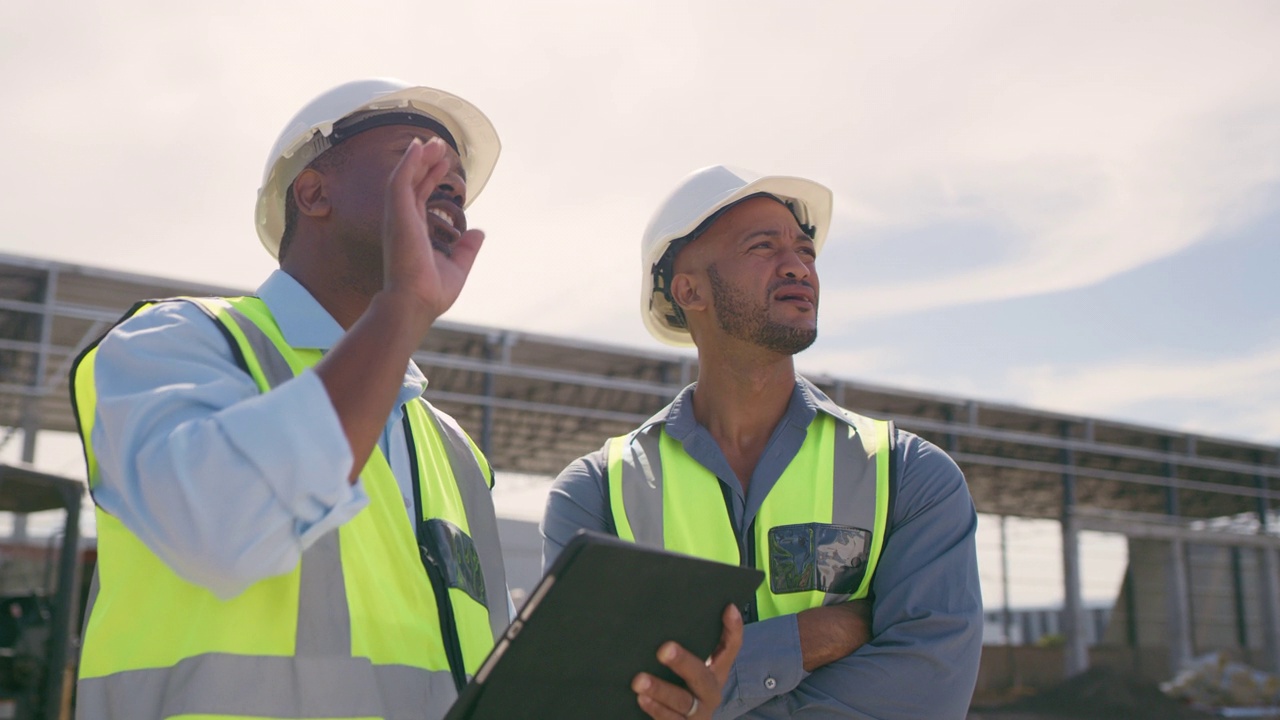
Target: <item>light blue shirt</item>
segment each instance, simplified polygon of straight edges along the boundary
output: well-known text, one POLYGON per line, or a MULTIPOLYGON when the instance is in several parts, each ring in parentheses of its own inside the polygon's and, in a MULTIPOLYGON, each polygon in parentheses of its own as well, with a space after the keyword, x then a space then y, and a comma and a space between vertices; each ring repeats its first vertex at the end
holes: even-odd
MULTIPOLYGON (((181 577, 228 600, 261 579, 292 571, 309 545, 350 519, 369 503, 361 484, 347 482, 354 461, 346 437, 321 379, 310 369, 264 394, 234 360, 227 340, 212 320, 188 302, 162 304, 115 327, 100 344, 95 365, 97 407, 92 439, 101 474, 93 492, 95 503, 122 523, 181 577)), ((294 347, 328 350, 343 334, 343 329, 295 279, 277 269, 256 292, 274 316, 287 342, 294 347)), ((414 515, 410 462, 401 423, 403 405, 421 395, 428 381, 411 361, 396 403, 379 440, 405 500, 407 523, 414 515)))
MULTIPOLYGON (((981 650, 982 612, 975 543, 976 513, 961 470, 942 450, 912 434, 898 430, 892 464, 889 531, 872 582, 871 641, 846 658, 805 673, 796 615, 784 615, 745 625, 742 647, 727 681, 716 719, 744 717, 759 720, 780 720, 793 717, 916 720, 963 720, 975 685, 981 650)), ((842 419, 841 408, 799 375, 788 409, 774 430, 745 491, 710 432, 695 419, 691 398, 696 386, 690 386, 648 423, 665 422, 665 432, 723 483, 736 527, 752 533, 752 522, 779 477, 801 448, 809 426, 821 412, 842 419)), ((608 502, 607 473, 601 450, 569 464, 553 485, 542 526, 545 569, 580 527, 616 535, 608 502)))

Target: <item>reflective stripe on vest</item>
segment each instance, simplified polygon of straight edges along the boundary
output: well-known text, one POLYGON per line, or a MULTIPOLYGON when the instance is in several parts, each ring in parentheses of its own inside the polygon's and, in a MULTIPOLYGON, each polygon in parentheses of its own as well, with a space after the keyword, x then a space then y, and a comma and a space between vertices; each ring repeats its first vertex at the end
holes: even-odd
MULTIPOLYGON (((290 573, 260 581, 227 602, 176 576, 117 520, 98 509, 100 556, 92 587, 78 689, 77 716, 85 720, 176 716, 282 718, 431 718, 443 716, 457 695, 441 642, 434 597, 422 569, 393 474, 377 448, 360 475, 371 504, 336 532, 326 534, 304 552, 298 567, 290 573), (296 623, 281 627, 291 605, 297 608, 296 623), (378 620, 391 615, 401 615, 395 623, 378 620)), ((447 456, 447 468, 433 467, 431 492, 418 500, 424 516, 437 516, 435 502, 449 495, 455 513, 441 515, 470 534, 490 598, 489 609, 467 596, 464 604, 450 589, 468 672, 474 672, 508 622, 504 575, 483 458, 453 420, 421 403, 410 403, 409 422, 421 465, 424 456, 447 456)), ((289 349, 262 302, 254 298, 189 300, 209 314, 232 340, 232 348, 264 393, 319 360, 320 352, 289 349)), ((98 477, 91 444, 94 403, 92 375, 96 344, 77 361, 72 386, 93 487, 98 477)))
POLYGON ((887 525, 892 425, 846 412, 849 424, 822 413, 810 424, 805 441, 766 498, 755 519, 747 546, 740 548, 719 479, 685 452, 681 443, 666 434, 661 423, 609 440, 606 452, 611 510, 618 536, 631 541, 732 564, 749 564, 750 556, 767 577, 757 593, 758 616, 762 619, 867 596, 882 549, 887 525))

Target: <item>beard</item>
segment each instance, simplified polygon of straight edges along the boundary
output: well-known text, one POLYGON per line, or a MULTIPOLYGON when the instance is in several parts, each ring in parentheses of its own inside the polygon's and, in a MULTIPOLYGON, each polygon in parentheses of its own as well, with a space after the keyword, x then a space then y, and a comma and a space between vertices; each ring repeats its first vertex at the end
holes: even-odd
POLYGON ((747 295, 726 283, 713 263, 707 269, 711 287, 717 322, 722 331, 736 339, 748 342, 779 354, 794 355, 808 348, 816 340, 817 332, 816 328, 793 327, 770 319, 767 296, 763 302, 753 302, 747 295))

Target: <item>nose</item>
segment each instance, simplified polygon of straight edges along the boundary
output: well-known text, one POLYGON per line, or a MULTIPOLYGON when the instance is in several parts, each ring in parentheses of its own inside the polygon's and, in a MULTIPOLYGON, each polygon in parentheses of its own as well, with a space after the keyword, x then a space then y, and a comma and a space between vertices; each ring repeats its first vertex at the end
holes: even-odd
POLYGON ((455 167, 446 175, 437 188, 436 193, 445 195, 456 204, 460 207, 465 206, 466 196, 466 182, 462 177, 457 167, 455 167))
POLYGON ((794 280, 803 280, 808 278, 812 273, 809 256, 801 254, 796 247, 781 254, 781 261, 778 267, 778 275, 794 280))

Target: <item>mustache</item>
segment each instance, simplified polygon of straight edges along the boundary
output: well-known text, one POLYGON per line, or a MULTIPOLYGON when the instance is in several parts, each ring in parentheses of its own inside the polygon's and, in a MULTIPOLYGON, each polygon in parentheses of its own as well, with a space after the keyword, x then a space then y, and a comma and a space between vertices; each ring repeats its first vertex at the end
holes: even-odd
POLYGON ((456 205, 461 209, 463 202, 463 198, 453 192, 436 188, 429 197, 427 202, 446 201, 456 205))
POLYGON ((769 285, 767 289, 767 293, 770 297, 778 290, 790 286, 800 286, 814 291, 816 296, 816 290, 812 284, 808 280, 788 279, 782 279, 769 285))

